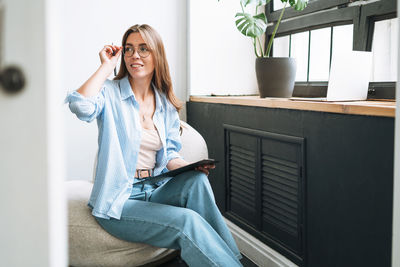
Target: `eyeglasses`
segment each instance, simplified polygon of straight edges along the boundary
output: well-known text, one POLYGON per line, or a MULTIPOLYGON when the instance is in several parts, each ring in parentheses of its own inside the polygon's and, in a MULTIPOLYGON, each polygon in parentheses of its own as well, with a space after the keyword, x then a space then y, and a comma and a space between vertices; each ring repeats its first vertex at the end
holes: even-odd
POLYGON ((147 57, 149 56, 151 51, 150 50, 147 46, 148 45, 143 44, 141 45, 139 45, 138 48, 133 47, 135 46, 128 45, 123 48, 123 52, 124 56, 129 57, 133 56, 134 52, 135 54, 135 50, 136 50, 140 57, 143 58, 147 57))

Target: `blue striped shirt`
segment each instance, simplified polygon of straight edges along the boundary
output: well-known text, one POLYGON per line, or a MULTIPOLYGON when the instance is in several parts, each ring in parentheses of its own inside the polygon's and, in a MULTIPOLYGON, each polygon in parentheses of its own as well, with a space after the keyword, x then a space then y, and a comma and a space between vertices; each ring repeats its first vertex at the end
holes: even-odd
MULTIPOLYGON (((75 91, 68 94, 65 101, 69 104, 70 109, 80 120, 91 122, 97 118, 98 132, 98 143, 99 147, 94 186, 88 204, 92 209, 92 215, 99 217, 109 219, 110 217, 120 219, 124 203, 129 198, 132 188, 132 184, 136 181, 135 174, 142 133, 139 114, 139 105, 132 90, 127 76, 120 80, 106 80, 100 92, 96 96, 85 97, 75 91)), ((168 100, 165 95, 152 84, 155 93, 156 105, 153 121, 162 142, 162 147, 156 154, 156 163, 154 171, 155 175, 167 171, 166 166, 171 159, 181 157, 178 153, 181 147, 179 130, 180 122, 177 110, 168 100)))

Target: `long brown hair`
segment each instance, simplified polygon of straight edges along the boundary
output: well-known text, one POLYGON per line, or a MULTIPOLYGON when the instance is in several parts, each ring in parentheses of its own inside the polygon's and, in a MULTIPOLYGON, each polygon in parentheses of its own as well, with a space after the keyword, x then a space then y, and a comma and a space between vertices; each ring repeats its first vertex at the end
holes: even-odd
MULTIPOLYGON (((137 24, 130 27, 124 34, 122 40, 122 45, 124 48, 128 37, 131 33, 139 32, 145 42, 150 49, 154 59, 155 64, 155 68, 153 76, 152 81, 159 90, 164 93, 173 106, 179 111, 181 109, 182 105, 180 101, 176 96, 174 92, 170 75, 169 66, 166 57, 164 46, 161 38, 159 34, 150 26, 146 24, 137 24)), ((118 73, 114 80, 122 79, 127 75, 129 75, 125 63, 124 57, 122 54, 120 68, 118 73)))

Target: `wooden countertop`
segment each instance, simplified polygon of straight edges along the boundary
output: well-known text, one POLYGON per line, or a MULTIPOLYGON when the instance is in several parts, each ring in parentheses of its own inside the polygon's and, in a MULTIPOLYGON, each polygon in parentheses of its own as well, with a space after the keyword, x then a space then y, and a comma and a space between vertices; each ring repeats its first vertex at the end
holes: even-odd
POLYGON ((374 100, 362 101, 340 102, 328 102, 306 101, 292 100, 284 98, 261 98, 258 96, 191 96, 190 101, 195 102, 218 103, 223 104, 240 105, 273 108, 304 110, 348 114, 374 116, 395 117, 396 101, 378 101, 374 100))

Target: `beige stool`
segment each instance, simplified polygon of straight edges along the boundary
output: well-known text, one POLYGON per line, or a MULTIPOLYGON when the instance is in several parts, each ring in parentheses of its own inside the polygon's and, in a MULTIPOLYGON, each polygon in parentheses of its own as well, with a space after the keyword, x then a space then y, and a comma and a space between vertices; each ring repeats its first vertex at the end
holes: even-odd
MULTIPOLYGON (((101 267, 106 267, 152 266, 156 266, 171 259, 177 255, 178 251, 163 248, 159 248, 140 243, 132 243, 118 239, 109 234, 101 228, 91 214, 91 212, 87 205, 90 194, 93 185, 90 181, 76 180, 66 182, 67 188, 68 203, 69 251, 69 262, 70 266, 79 267, 88 267, 92 266, 101 267)), ((200 134, 185 122, 181 122, 183 130, 181 138, 182 146, 180 153, 187 161, 191 162, 200 160, 208 157, 208 153, 206 143, 200 134)))

